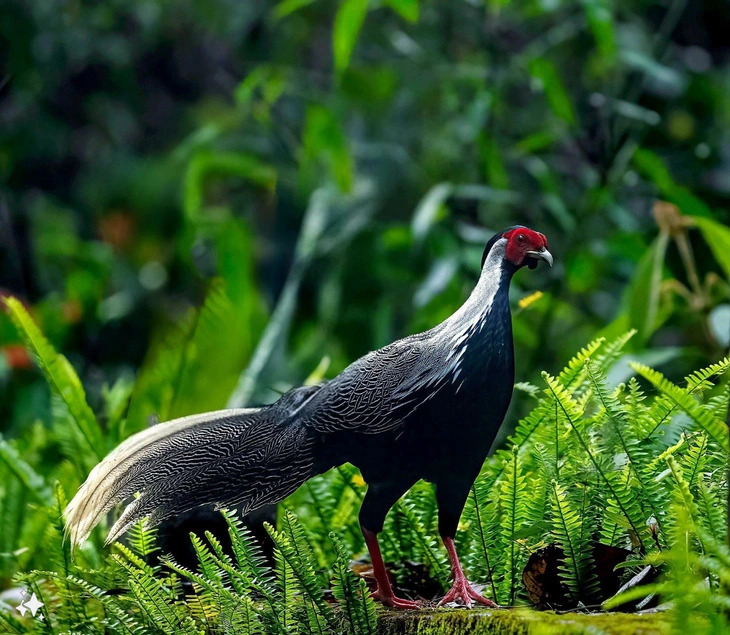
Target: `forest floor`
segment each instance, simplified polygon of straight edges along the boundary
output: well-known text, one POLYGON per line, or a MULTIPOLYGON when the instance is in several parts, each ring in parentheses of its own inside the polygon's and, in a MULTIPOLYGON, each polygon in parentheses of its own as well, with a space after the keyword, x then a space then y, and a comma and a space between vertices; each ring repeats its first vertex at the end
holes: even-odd
POLYGON ((660 635, 671 631, 667 616, 661 613, 641 614, 611 613, 559 613, 519 609, 512 610, 496 609, 425 609, 418 611, 407 611, 385 610, 379 614, 378 634, 383 635, 502 635, 523 634, 538 635, 550 633, 568 634, 573 633, 605 633, 613 635, 641 634, 646 635, 660 635))

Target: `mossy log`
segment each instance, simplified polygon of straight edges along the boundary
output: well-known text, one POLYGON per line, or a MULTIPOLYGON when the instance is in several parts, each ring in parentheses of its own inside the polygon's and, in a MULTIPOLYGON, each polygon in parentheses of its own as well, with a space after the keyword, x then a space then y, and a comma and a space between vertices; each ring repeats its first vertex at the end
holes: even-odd
POLYGON ((566 613, 542 612, 526 609, 502 610, 484 609, 425 609, 420 611, 407 611, 384 610, 379 613, 378 630, 379 635, 524 635, 599 633, 622 635, 636 634, 649 635, 662 635, 671 631, 667 615, 660 613, 639 615, 620 613, 566 613))

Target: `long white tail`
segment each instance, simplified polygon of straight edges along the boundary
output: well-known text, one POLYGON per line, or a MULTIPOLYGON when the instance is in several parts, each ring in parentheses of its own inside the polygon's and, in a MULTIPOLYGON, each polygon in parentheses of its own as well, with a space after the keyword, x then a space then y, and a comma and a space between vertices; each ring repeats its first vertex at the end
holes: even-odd
POLYGON ((295 412, 320 387, 307 387, 288 392, 274 405, 260 408, 224 410, 186 417, 159 424, 134 435, 122 443, 95 467, 65 510, 66 525, 72 545, 81 544, 100 521, 114 506, 135 494, 140 494, 127 507, 109 532, 107 543, 116 540, 135 522, 146 516, 154 523, 204 504, 214 504, 218 507, 240 505, 247 511, 284 498, 310 476, 314 462, 312 442, 309 433, 296 422, 295 412))

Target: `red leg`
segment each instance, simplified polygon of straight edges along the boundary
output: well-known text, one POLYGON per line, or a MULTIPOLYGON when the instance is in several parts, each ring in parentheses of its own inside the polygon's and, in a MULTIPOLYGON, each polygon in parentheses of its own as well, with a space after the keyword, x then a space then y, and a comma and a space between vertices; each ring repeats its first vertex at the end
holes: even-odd
POLYGON ((418 604, 413 601, 399 598, 395 595, 384 565, 377 538, 377 534, 363 527, 361 527, 369 552, 370 552, 374 575, 377 583, 377 588, 372 597, 379 600, 385 604, 392 607, 406 609, 413 609, 418 608, 418 604))
POLYGON ((452 537, 442 537, 443 541, 448 553, 451 562, 452 568, 453 585, 449 592, 445 595, 439 603, 439 606, 451 602, 459 600, 463 601, 466 606, 470 608, 473 600, 477 602, 493 608, 498 608, 497 604, 478 593, 472 588, 465 575, 461 566, 452 537))

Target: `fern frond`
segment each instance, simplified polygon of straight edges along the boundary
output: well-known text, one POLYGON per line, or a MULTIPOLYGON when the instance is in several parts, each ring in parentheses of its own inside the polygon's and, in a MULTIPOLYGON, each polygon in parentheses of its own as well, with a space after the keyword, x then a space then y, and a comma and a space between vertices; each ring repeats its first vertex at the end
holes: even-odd
POLYGON ((87 449, 92 455, 91 464, 95 463, 105 455, 102 430, 93 412, 86 401, 86 395, 78 376, 66 358, 57 352, 32 319, 20 301, 13 297, 6 297, 3 301, 14 324, 26 347, 35 359, 42 371, 50 387, 62 400, 71 416, 72 421, 87 444, 87 449))
POLYGON ((496 501, 489 502, 491 487, 486 478, 480 475, 474 483, 461 520, 466 525, 464 534, 469 538, 460 544, 463 563, 473 579, 484 580, 488 586, 486 590, 494 601, 499 604, 495 574, 499 564, 499 555, 505 552, 499 546, 501 529, 496 501))
POLYGON ((233 511, 223 511, 227 523, 233 551, 239 571, 252 582, 262 587, 270 594, 274 594, 274 587, 271 569, 267 566, 265 556, 248 529, 244 526, 239 517, 233 511))
POLYGON ((652 457, 647 447, 642 445, 635 432, 639 425, 630 425, 627 412, 614 393, 609 391, 604 373, 595 364, 588 360, 586 366, 595 398, 604 411, 614 433, 619 441, 620 449, 626 456, 634 476, 638 482, 638 495, 643 506, 655 519, 661 531, 662 505, 664 494, 648 467, 652 457))
POLYGON ((445 562, 445 558, 434 537, 436 534, 425 527, 422 520, 417 513, 411 503, 401 500, 396 503, 395 509, 405 519, 409 534, 414 543, 417 552, 425 561, 435 578, 446 588, 449 577, 449 572, 445 562))
MULTIPOLYGON (((726 425, 720 421, 709 411, 696 401, 687 389, 683 389, 669 381, 659 372, 643 364, 631 363, 631 367, 639 374, 646 379, 680 408, 703 429, 719 446, 723 451, 728 452, 730 445, 728 441, 728 431, 726 425)), ((707 379, 697 380, 703 382, 707 379)), ((695 387, 699 385, 693 382, 695 387)))
POLYGON ((158 550, 157 543, 157 528, 149 525, 148 519, 145 518, 132 526, 127 534, 129 544, 133 551, 140 557, 145 559, 153 553, 158 550))
POLYGON ((504 589, 502 594, 509 598, 509 605, 514 605, 518 590, 517 583, 522 570, 520 557, 520 546, 518 542, 518 533, 523 526, 527 517, 525 491, 526 493, 526 480, 516 446, 512 451, 512 459, 506 467, 500 487, 500 519, 502 540, 506 548, 506 556, 503 563, 504 589))
POLYGON ((712 379, 723 375, 730 367, 730 357, 726 357, 717 362, 699 370, 695 371, 686 377, 685 381, 687 385, 687 390, 692 391, 701 391, 713 386, 715 383, 712 379))
POLYGON ((348 555, 341 541, 333 531, 329 536, 334 546, 336 557, 334 565, 335 571, 333 582, 333 594, 342 606, 348 631, 354 635, 375 635, 377 627, 377 618, 374 602, 364 579, 355 575, 350 568, 348 555))
POLYGON ((182 612, 176 602, 176 596, 170 586, 156 576, 151 568, 129 550, 121 545, 117 547, 122 553, 111 556, 116 563, 126 570, 129 576, 128 581, 130 589, 140 607, 145 613, 148 623, 154 628, 166 632, 183 633, 187 635, 197 635, 197 629, 191 618, 182 612))
POLYGON ((630 528, 645 547, 652 548, 646 534, 648 533, 645 520, 633 493, 621 478, 603 468, 587 440, 581 433, 576 425, 583 411, 561 384, 547 373, 543 372, 543 376, 548 386, 548 391, 558 403, 572 430, 576 439, 585 452, 608 489, 612 502, 618 507, 630 528))
POLYGON ((563 563, 559 568, 561 578, 566 584, 575 601, 588 598, 595 593, 597 586, 597 581, 591 570, 591 553, 589 546, 591 535, 583 531, 583 523, 582 516, 576 507, 570 500, 562 486, 558 482, 553 481, 550 488, 552 525, 551 532, 556 542, 562 549, 564 554, 563 563))
POLYGON ((712 539, 718 542, 723 542, 727 533, 727 516, 726 507, 727 503, 720 494, 719 488, 713 488, 708 486, 701 478, 697 485, 697 494, 696 501, 699 512, 699 519, 704 530, 708 532, 712 539))
POLYGON ((290 569, 296 585, 306 600, 308 620, 313 631, 324 633, 324 629, 328 627, 332 629, 336 629, 336 621, 330 608, 323 599, 321 583, 316 574, 313 556, 301 526, 293 515, 287 511, 282 520, 282 530, 278 531, 266 523, 265 526, 284 562, 290 569))
POLYGON ((79 599, 84 602, 89 601, 82 595, 85 594, 99 602, 106 613, 105 625, 114 632, 125 632, 131 635, 143 635, 148 632, 148 626, 136 619, 135 615, 130 611, 113 596, 101 588, 75 575, 63 576, 55 572, 42 572, 45 577, 56 580, 60 584, 73 584, 81 590, 82 594, 79 599))
POLYGON ((703 471, 707 460, 708 442, 707 434, 701 433, 696 435, 688 447, 687 450, 680 460, 680 464, 682 468, 683 475, 689 486, 693 487, 703 471))
POLYGON ((605 342, 605 337, 599 337, 592 341, 578 352, 575 356, 573 356, 565 367, 560 373, 557 378, 560 383, 567 388, 571 390, 572 384, 582 377, 584 373, 586 360, 591 359, 605 342))
POLYGON ((699 508, 691 491, 689 485, 683 476, 680 468, 673 456, 667 456, 666 462, 674 478, 676 484, 675 493, 676 500, 687 510, 688 516, 692 523, 694 533, 697 533, 701 528, 699 508))
POLYGON ((600 353, 595 360, 598 368, 605 372, 618 360, 623 353, 624 348, 637 332, 634 328, 617 337, 604 345, 600 353))

